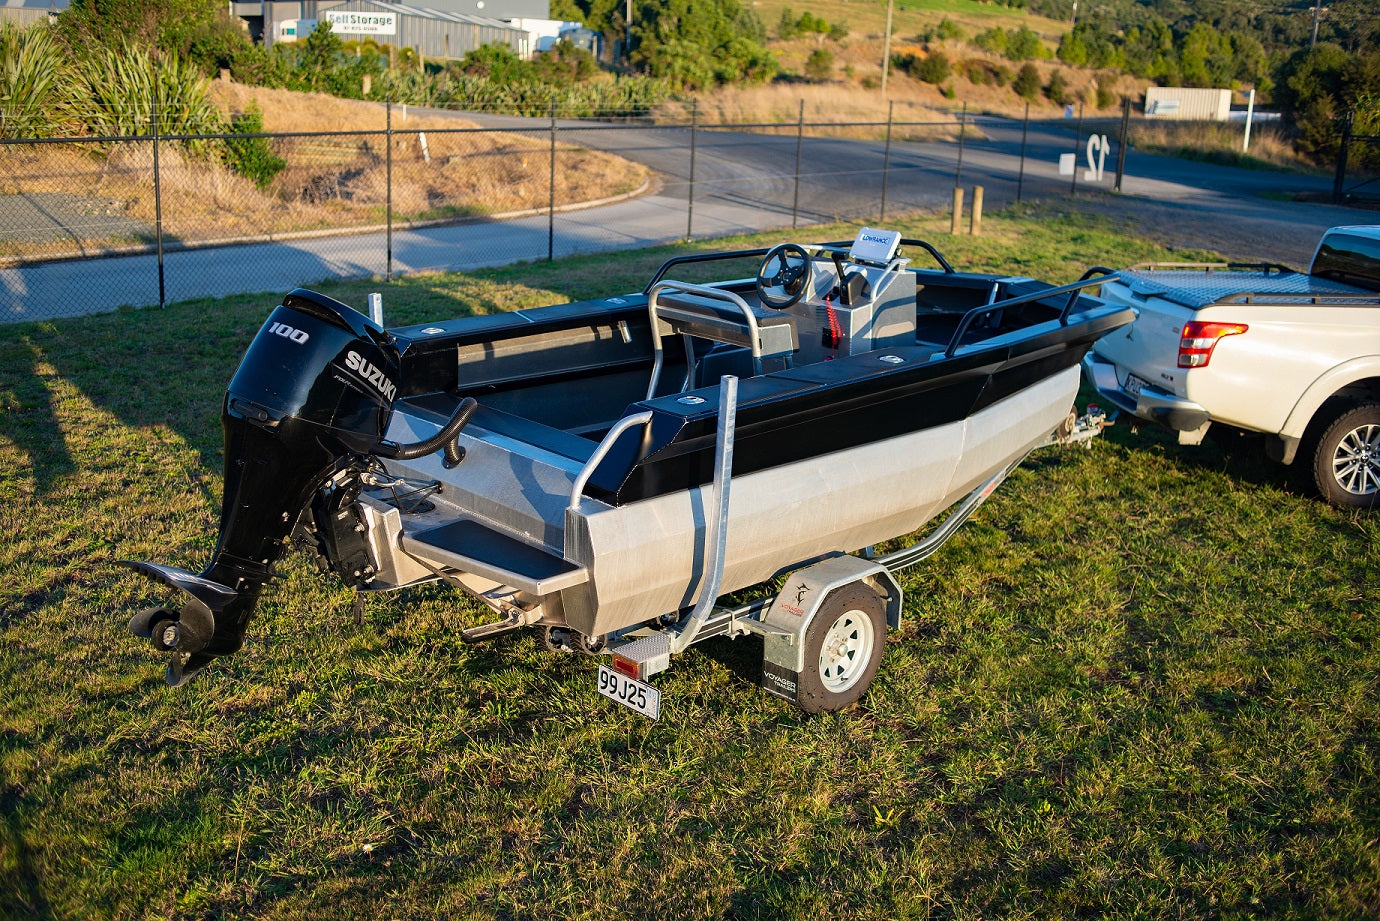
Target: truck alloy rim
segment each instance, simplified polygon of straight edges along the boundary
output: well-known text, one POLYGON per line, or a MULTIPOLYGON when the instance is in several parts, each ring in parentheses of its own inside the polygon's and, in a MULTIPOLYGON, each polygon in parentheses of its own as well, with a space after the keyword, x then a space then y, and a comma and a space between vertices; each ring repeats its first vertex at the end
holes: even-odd
POLYGON ((1339 485, 1348 492, 1357 495, 1371 495, 1380 490, 1380 425, 1369 424, 1358 427, 1347 433, 1339 442, 1334 452, 1332 461, 1334 478, 1339 485))
POLYGON ((845 612, 836 619, 827 632, 822 643, 819 661, 819 673, 822 684, 829 692, 838 693, 848 689, 858 681, 866 669, 876 642, 876 637, 871 619, 862 611, 855 609, 845 612))

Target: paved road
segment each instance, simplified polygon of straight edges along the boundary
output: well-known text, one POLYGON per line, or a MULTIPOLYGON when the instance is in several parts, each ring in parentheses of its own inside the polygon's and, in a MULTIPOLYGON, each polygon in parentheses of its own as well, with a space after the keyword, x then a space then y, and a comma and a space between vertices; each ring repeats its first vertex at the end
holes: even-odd
MULTIPOLYGON (((554 216, 554 255, 638 247, 692 236, 704 237, 836 220, 875 221, 883 205, 883 164, 887 162, 886 213, 948 209, 959 164, 959 144, 936 142, 883 142, 820 138, 757 134, 703 129, 692 137, 689 128, 604 126, 563 121, 561 142, 607 150, 651 167, 661 176, 658 189, 638 199, 554 216), (803 178, 794 180, 798 157, 803 178)), ((1229 256, 1305 263, 1321 229, 1337 224, 1366 222, 1365 212, 1282 200, 1303 190, 1320 196, 1331 187, 1327 178, 1275 174, 1192 163, 1128 151, 1122 195, 1109 194, 1116 160, 1111 155, 1099 182, 1079 177, 1070 206, 1112 217, 1168 242, 1216 250, 1229 256)), ((385 272, 386 234, 379 232, 167 252, 165 260, 166 297, 169 301, 253 291, 280 292, 328 278, 381 276, 385 272)), ((0 321, 77 315, 158 302, 157 262, 152 254, 56 262, 0 271, 0 321)), ((1035 123, 1023 141, 1021 123, 985 117, 976 122, 982 137, 966 139, 962 151, 961 184, 984 184, 988 209, 1016 200, 1018 183, 1023 198, 1067 198, 1075 183, 1056 169, 1059 155, 1074 150, 1073 122, 1035 123)), ((549 226, 545 215, 500 222, 477 222, 394 232, 393 272, 470 269, 547 256, 549 226)), ((466 113, 463 117, 497 128, 533 128, 545 122, 466 113)), ((1084 134, 1095 127, 1115 137, 1114 127, 1087 125, 1084 134)))

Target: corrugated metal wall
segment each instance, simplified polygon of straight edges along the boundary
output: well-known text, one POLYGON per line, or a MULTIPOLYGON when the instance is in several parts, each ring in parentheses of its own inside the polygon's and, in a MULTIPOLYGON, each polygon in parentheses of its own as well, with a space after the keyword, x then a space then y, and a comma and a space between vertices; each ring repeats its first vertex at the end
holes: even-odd
POLYGON ((1147 89, 1145 111, 1146 116, 1182 120, 1228 120, 1232 95, 1231 90, 1204 88, 1164 87, 1153 86, 1147 89))
MULTIPOLYGON (((302 18, 317 19, 325 10, 376 13, 393 13, 397 15, 397 35, 370 35, 378 42, 399 47, 410 47, 428 59, 458 59, 470 51, 487 44, 507 45, 522 57, 529 52, 530 37, 527 31, 512 28, 499 21, 387 2, 377 3, 366 0, 352 0, 343 4, 328 2, 324 0, 306 0, 302 5, 302 18)), ((367 37, 343 34, 345 40, 367 37)))

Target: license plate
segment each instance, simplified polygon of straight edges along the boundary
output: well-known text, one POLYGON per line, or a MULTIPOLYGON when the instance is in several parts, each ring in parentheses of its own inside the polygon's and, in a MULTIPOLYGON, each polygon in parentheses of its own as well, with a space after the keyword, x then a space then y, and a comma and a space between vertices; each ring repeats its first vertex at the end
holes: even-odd
POLYGON ((644 682, 634 679, 615 671, 602 664, 599 668, 597 686, 599 693, 654 720, 659 719, 660 694, 659 689, 644 682))
POLYGON ((1149 386, 1149 382, 1133 374, 1128 374, 1124 387, 1125 392, 1132 396, 1139 396, 1145 387, 1149 386))

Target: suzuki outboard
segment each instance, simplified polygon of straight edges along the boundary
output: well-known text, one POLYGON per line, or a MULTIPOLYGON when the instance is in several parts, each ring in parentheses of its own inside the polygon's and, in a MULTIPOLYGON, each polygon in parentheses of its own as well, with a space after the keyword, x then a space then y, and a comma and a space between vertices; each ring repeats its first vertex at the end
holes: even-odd
POLYGON ((372 456, 406 459, 447 447, 447 464, 459 463, 455 437, 475 409, 472 399, 458 406, 450 423, 434 436, 417 444, 399 445, 384 439, 397 394, 399 358, 392 336, 358 312, 323 295, 300 289, 289 294, 257 333, 230 384, 222 408, 225 470, 220 535, 210 562, 201 574, 155 563, 124 561, 130 567, 178 592, 179 606, 158 606, 141 611, 130 620, 130 631, 173 655, 167 683, 178 686, 214 659, 238 651, 258 600, 303 513, 310 505, 312 517, 306 528, 321 545, 318 551, 352 582, 368 577, 368 563, 337 558, 335 537, 340 526, 353 528, 357 521, 342 522, 372 456))

